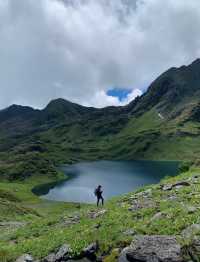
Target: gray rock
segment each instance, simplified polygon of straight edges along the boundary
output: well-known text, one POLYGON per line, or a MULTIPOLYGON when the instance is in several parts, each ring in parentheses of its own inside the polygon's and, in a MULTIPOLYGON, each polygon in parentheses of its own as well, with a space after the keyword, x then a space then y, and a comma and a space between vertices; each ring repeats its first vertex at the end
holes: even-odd
POLYGON ((18 228, 24 226, 25 226, 26 223, 13 221, 9 221, 11 222, 0 222, 0 227, 5 227, 18 228))
POLYGON ((124 249, 121 253, 118 261, 121 262, 133 261, 138 262, 183 262, 183 258, 181 252, 181 248, 179 244, 177 242, 175 237, 171 236, 137 236, 130 246, 130 247, 124 249))
POLYGON ((96 242, 97 243, 93 243, 91 244, 87 247, 82 250, 81 255, 83 257, 85 257, 91 260, 96 260, 96 252, 98 251, 99 247, 98 243, 96 242))
POLYGON ((172 190, 173 186, 170 184, 165 184, 167 185, 162 185, 161 188, 163 191, 168 191, 172 190))
POLYGON ((41 261, 43 262, 55 262, 56 261, 56 257, 55 253, 52 253, 50 254, 41 261))
POLYGON ((174 184, 169 184, 161 185, 161 189, 164 191, 169 191, 173 189, 174 188, 179 189, 185 186, 190 186, 190 183, 186 181, 180 181, 174 184))
POLYGON ((192 261, 198 262, 200 257, 200 240, 198 239, 194 239, 190 245, 188 247, 187 245, 186 251, 185 249, 187 255, 191 258, 191 262, 192 261))
POLYGON ((136 199, 137 198, 139 197, 143 197, 147 198, 152 196, 152 189, 148 189, 144 191, 142 191, 140 192, 135 194, 136 199))
POLYGON ((174 184, 173 183, 173 187, 186 186, 190 186, 190 183, 186 181, 181 181, 179 182, 178 182, 174 184))
POLYGON ((181 235, 182 235, 184 239, 190 239, 192 238, 199 233, 200 233, 200 224, 193 224, 189 226, 182 231, 181 235))
POLYGON ((57 252, 56 253, 52 253, 47 256, 47 257, 42 260, 42 262, 62 262, 66 261, 71 258, 70 253, 71 255, 72 250, 71 252, 70 246, 65 244, 66 245, 61 246, 57 252))
POLYGON ((90 211, 88 214, 91 219, 95 219, 104 215, 107 211, 106 209, 103 209, 99 211, 90 211))
POLYGON ((28 254, 25 254, 21 256, 15 261, 18 262, 33 262, 34 260, 32 256, 28 254))
POLYGON ((135 200, 132 202, 132 206, 127 210, 131 211, 136 211, 143 208, 152 208, 156 207, 156 202, 151 199, 148 199, 144 198, 146 199, 141 199, 135 200))
POLYGON ((162 212, 159 212, 155 214, 151 219, 151 221, 153 221, 161 219, 167 216, 166 215, 166 214, 162 212))
POLYGON ((65 219, 60 223, 64 226, 68 226, 80 223, 80 216, 78 215, 76 215, 74 216, 69 217, 65 219))
POLYGON ((175 195, 172 195, 168 197, 167 200, 172 201, 177 201, 178 199, 179 198, 175 195))
POLYGON ((66 259, 70 258, 70 255, 72 251, 71 250, 70 246, 66 244, 62 246, 61 246, 57 253, 56 254, 56 262, 61 260, 62 259, 66 259))
POLYGON ((92 262, 86 258, 81 258, 83 259, 75 260, 70 260, 72 259, 66 261, 69 262, 92 262))
POLYGON ((197 208, 193 206, 186 206, 186 211, 187 209, 188 214, 192 214, 196 212, 197 210, 197 208))
POLYGON ((123 249, 118 259, 118 262, 128 262, 127 257, 128 256, 126 256, 129 251, 131 250, 130 247, 127 247, 123 249))

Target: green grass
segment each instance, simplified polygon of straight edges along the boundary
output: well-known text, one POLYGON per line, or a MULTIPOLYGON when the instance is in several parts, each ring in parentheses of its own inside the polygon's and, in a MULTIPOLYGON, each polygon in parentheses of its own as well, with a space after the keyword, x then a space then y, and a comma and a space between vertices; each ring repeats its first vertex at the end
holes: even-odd
POLYGON ((94 205, 74 204, 42 200, 31 193, 31 187, 40 181, 29 180, 24 183, 0 183, 0 190, 4 189, 10 197, 8 204, 16 206, 16 209, 12 209, 12 214, 8 214, 5 218, 5 213, 0 208, 0 221, 4 220, 11 221, 20 221, 27 224, 22 227, 14 230, 8 229, 4 230, 0 237, 0 261, 13 261, 15 258, 24 253, 30 253, 36 258, 42 258, 64 243, 70 244, 74 254, 78 253, 91 242, 98 241, 100 245, 100 253, 108 254, 107 261, 112 261, 117 254, 115 249, 128 245, 133 238, 124 234, 126 230, 131 229, 137 232, 137 234, 156 234, 179 235, 184 228, 193 223, 200 223, 200 210, 198 209, 192 214, 188 213, 185 206, 194 206, 198 207, 200 198, 200 169, 193 169, 190 171, 182 174, 176 177, 164 179, 161 183, 172 183, 181 180, 190 178, 196 173, 199 177, 199 184, 193 184, 189 187, 182 188, 177 191, 161 191, 159 185, 149 186, 138 191, 138 192, 152 188, 152 201, 157 203, 157 207, 148 208, 144 208, 134 212, 127 210, 131 206, 130 200, 137 192, 133 192, 113 199, 107 202, 104 208, 108 211, 102 216, 95 219, 90 218, 89 213, 93 210, 99 210, 94 205), (80 216, 80 223, 72 225, 66 226, 63 221, 69 220, 71 216, 76 216, 80 216), (166 216, 157 220, 152 220, 152 216, 161 211, 166 216), (177 200, 171 201, 166 198, 172 194, 176 194, 177 200), (17 207, 22 208, 19 213, 17 207), (110 253, 112 249, 114 253, 110 253))
MULTIPOLYGON (((21 143, 8 152, 0 153, 1 160, 0 165, 0 221, 14 221, 23 222, 24 226, 19 228, 5 227, 1 229, 0 242, 0 262, 8 262, 13 261, 20 255, 24 253, 30 253, 36 258, 42 258, 64 243, 70 244, 74 253, 78 253, 91 242, 98 241, 100 245, 100 254, 107 254, 106 262, 115 261, 119 248, 128 245, 133 238, 123 233, 130 228, 140 234, 160 234, 179 235, 184 228, 193 223, 200 223, 200 209, 189 215, 184 206, 197 206, 200 199, 200 184, 196 184, 178 191, 163 192, 158 185, 147 187, 152 189, 152 200, 157 203, 156 207, 142 209, 135 212, 128 211, 130 204, 130 199, 135 193, 131 193, 108 201, 105 206, 106 212, 103 216, 96 219, 91 219, 88 214, 92 210, 97 210, 95 206, 89 205, 57 202, 42 200, 32 193, 32 188, 42 184, 51 183, 64 179, 63 175, 56 170, 56 165, 64 163, 72 163, 84 160, 115 159, 188 160, 199 164, 200 146, 200 123, 186 122, 176 119, 172 121, 159 118, 157 110, 153 109, 138 117, 131 117, 127 123, 117 126, 118 133, 110 127, 110 120, 104 123, 98 121, 90 128, 90 122, 81 123, 71 126, 65 125, 56 127, 37 133, 21 143), (69 226, 64 225, 64 221, 76 215, 80 216, 80 223, 69 226), (31 151, 30 146, 30 141, 39 141, 41 152, 31 151), (165 216, 157 220, 152 220, 153 215, 161 211, 165 216), (177 200, 171 201, 167 200, 168 194, 176 194, 177 200)), ((200 170, 194 169, 177 177, 167 179, 162 183, 169 183, 183 179, 187 179, 200 170)), ((112 121, 112 127, 119 124, 112 121)))

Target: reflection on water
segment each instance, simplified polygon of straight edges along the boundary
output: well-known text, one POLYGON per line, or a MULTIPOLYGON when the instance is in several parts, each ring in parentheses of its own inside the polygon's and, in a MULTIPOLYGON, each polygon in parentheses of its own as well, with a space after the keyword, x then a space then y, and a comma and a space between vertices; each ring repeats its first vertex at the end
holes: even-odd
MULTIPOLYGON (((94 162, 86 162, 75 164, 70 166, 66 165, 61 168, 70 178, 70 179, 61 183, 50 189, 48 188, 49 192, 47 194, 47 188, 45 187, 43 198, 51 200, 77 202, 84 202, 91 203, 95 202, 94 190, 97 185, 101 184, 103 187, 105 199, 118 195, 132 191, 145 185, 159 182, 165 175, 173 176, 177 174, 178 166, 179 162, 174 162, 168 161, 164 162, 150 161, 98 161, 94 162)), ((42 192, 42 188, 40 188, 40 195, 42 192)))

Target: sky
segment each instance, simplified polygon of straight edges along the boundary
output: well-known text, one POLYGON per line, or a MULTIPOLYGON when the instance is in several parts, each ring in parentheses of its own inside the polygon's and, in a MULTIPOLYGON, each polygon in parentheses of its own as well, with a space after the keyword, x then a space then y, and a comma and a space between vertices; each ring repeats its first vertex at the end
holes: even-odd
POLYGON ((179 0, 45 0, 0 0, 0 109, 13 104, 29 105, 38 108, 43 108, 49 101, 60 97, 87 106, 102 107, 112 105, 125 105, 145 91, 153 80, 170 67, 188 64, 200 56, 200 0, 194 0, 187 1, 179 0))

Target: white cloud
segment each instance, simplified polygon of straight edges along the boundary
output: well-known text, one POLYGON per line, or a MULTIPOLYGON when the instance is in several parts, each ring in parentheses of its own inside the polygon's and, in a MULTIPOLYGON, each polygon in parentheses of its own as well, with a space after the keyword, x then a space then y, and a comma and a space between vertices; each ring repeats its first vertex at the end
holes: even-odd
POLYGON ((172 66, 177 66, 188 63, 200 56, 200 40, 199 36, 200 26, 200 0, 185 1, 179 0, 87 0, 17 0, 0 0, 0 88, 1 92, 0 101, 1 108, 13 103, 26 104, 42 108, 50 99, 61 97, 86 105, 95 105, 99 107, 109 105, 121 105, 117 98, 110 97, 105 94, 107 90, 116 86, 131 88, 133 91, 123 103, 129 102, 140 90, 144 91, 153 79, 165 70, 172 66))
POLYGON ((131 93, 128 94, 126 98, 121 101, 116 97, 112 96, 108 96, 104 90, 100 90, 100 91, 95 93, 95 96, 91 97, 87 102, 88 103, 84 103, 85 106, 91 106, 101 108, 99 107, 112 106, 123 106, 127 104, 133 100, 137 97, 142 95, 142 94, 141 90, 137 89, 133 89, 131 93))

